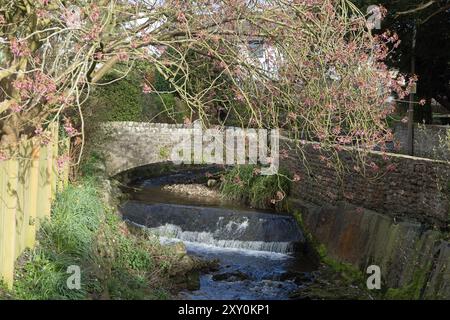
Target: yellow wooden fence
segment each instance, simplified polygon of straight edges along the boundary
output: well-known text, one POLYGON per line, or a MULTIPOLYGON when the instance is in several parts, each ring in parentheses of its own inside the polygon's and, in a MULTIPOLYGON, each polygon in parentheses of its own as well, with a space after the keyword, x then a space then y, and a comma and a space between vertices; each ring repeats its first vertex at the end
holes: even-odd
POLYGON ((34 247, 36 243, 36 234, 42 221, 50 218, 51 205, 57 191, 61 190, 68 183, 69 168, 67 160, 61 169, 57 167, 57 159, 61 154, 59 147, 62 143, 65 147, 63 152, 68 154, 69 139, 59 140, 58 135, 58 127, 56 123, 48 128, 52 141, 43 146, 34 138, 22 141, 11 158, 0 162, 0 278, 8 287, 12 289, 15 262, 25 249, 34 247))

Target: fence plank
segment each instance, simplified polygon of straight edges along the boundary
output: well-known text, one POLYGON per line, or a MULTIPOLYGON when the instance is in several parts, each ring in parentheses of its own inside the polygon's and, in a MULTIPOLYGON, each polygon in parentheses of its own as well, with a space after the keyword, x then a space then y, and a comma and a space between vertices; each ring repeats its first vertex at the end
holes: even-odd
POLYGON ((51 176, 49 166, 51 163, 51 159, 49 160, 51 157, 51 152, 49 152, 49 144, 41 147, 39 162, 39 173, 38 196, 38 202, 37 219, 36 221, 38 230, 42 220, 50 219, 51 205, 51 176))
MULTIPOLYGON (((19 152, 11 159, 0 162, 0 280, 4 280, 8 287, 12 288, 14 273, 14 262, 26 248, 33 248, 36 243, 36 233, 42 220, 50 218, 52 201, 58 191, 62 191, 68 182, 69 170, 69 163, 65 164, 63 170, 57 170, 57 160, 59 152, 58 127, 56 122, 50 128, 53 137, 52 142, 42 147, 37 139, 30 139, 23 142, 19 146, 19 152)), ((69 156, 70 139, 64 139, 64 152, 69 156)))
POLYGON ((7 161, 0 161, 0 280, 3 280, 4 271, 4 258, 5 252, 4 254, 6 244, 8 239, 5 238, 5 232, 4 234, 5 225, 4 216, 5 218, 6 200, 7 200, 6 195, 7 194, 6 189, 6 177, 5 173, 6 169, 7 161))
POLYGON ((37 223, 37 216, 38 204, 37 206, 38 199, 39 169, 40 147, 37 141, 33 140, 31 143, 32 147, 30 168, 28 178, 28 183, 26 184, 25 191, 26 194, 25 199, 25 210, 28 216, 28 224, 25 237, 25 246, 28 248, 33 248, 35 244, 36 235, 37 229, 36 227, 37 223))
POLYGON ((1 260, 2 261, 0 273, 8 288, 12 289, 14 274, 15 251, 16 235, 16 225, 17 195, 18 171, 18 159, 9 159, 3 167, 3 177, 4 175, 2 186, 2 198, 4 198, 2 214, 3 214, 3 229, 1 232, 3 238, 1 242, 3 242, 1 260))
POLYGON ((26 192, 25 188, 28 182, 28 174, 30 163, 30 158, 29 160, 31 144, 29 140, 24 140, 26 141, 22 141, 19 147, 18 162, 18 174, 17 197, 16 225, 16 240, 15 257, 18 258, 25 248, 25 237, 26 231, 28 224, 28 218, 27 213, 25 209, 25 200, 26 192))

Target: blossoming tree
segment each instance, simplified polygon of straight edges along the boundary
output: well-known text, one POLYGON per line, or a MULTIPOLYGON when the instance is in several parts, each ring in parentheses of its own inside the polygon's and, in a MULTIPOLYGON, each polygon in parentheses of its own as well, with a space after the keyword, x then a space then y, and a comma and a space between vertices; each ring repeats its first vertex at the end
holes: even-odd
MULTIPOLYGON (((131 69, 137 60, 147 60, 171 83, 172 89, 205 124, 212 122, 215 108, 222 107, 226 117, 231 114, 244 126, 285 128, 296 137, 316 140, 324 150, 346 145, 354 145, 368 149, 378 146, 382 149, 392 136, 384 121, 393 108, 388 101, 408 94, 408 82, 403 75, 392 76, 384 62, 392 47, 398 46, 399 40, 395 34, 372 35, 366 24, 366 19, 349 0, 308 0, 302 1, 280 0, 198 0, 194 1, 166 0, 0 0, 0 133, 2 146, 17 143, 23 135, 29 136, 42 134, 44 128, 69 110, 77 110, 82 120, 82 106, 94 86, 107 85, 101 79, 118 64, 131 69)), ((142 88, 145 93, 155 91, 151 83, 143 81, 142 88)), ((78 133, 67 121, 65 127, 71 136, 78 133)))

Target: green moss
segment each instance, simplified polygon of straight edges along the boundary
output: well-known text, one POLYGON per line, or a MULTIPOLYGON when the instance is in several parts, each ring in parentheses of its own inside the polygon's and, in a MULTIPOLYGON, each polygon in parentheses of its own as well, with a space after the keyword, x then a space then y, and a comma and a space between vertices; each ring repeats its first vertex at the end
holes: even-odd
POLYGON ((417 300, 421 298, 422 289, 425 287, 427 279, 427 271, 430 267, 429 263, 427 266, 418 270, 414 273, 412 281, 408 284, 400 288, 389 288, 385 295, 385 299, 394 300, 417 300))
POLYGON ((294 210, 293 215, 306 237, 314 252, 321 262, 325 264, 341 276, 344 281, 350 284, 358 284, 362 287, 366 286, 364 285, 365 278, 363 273, 356 267, 348 263, 340 262, 330 257, 325 246, 317 241, 307 230, 305 227, 303 218, 302 213, 298 210, 294 210))
POLYGON ((170 152, 168 148, 166 147, 161 147, 159 151, 159 155, 162 159, 166 159, 170 156, 170 152))

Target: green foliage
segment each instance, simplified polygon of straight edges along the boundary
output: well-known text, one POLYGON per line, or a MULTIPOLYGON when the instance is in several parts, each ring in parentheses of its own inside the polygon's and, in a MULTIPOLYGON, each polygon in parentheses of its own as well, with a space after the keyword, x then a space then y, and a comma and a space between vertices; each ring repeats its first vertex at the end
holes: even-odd
POLYGON ((186 104, 173 93, 173 89, 168 81, 156 70, 149 64, 144 62, 140 62, 123 78, 124 72, 128 71, 125 66, 119 65, 118 70, 111 72, 104 77, 103 83, 110 83, 107 85, 103 85, 95 87, 87 103, 88 107, 86 116, 87 126, 87 130, 91 129, 95 130, 97 123, 105 121, 141 121, 164 122, 170 123, 177 122, 182 122, 186 116, 190 116, 190 111, 186 104), (155 88, 155 92, 151 93, 142 93, 144 80, 155 88))
POLYGON ((14 296, 19 299, 36 300, 63 299, 82 299, 86 297, 86 289, 83 285, 81 290, 71 290, 67 287, 66 282, 68 275, 66 272, 68 266, 74 264, 74 261, 70 261, 69 257, 63 254, 59 255, 53 251, 42 248, 37 248, 32 254, 31 258, 18 272, 14 287, 14 296))
POLYGON ((182 123, 185 118, 190 116, 190 110, 187 105, 178 98, 172 93, 151 93, 146 95, 145 99, 145 103, 143 107, 143 116, 146 121, 158 122, 167 123, 182 123))
POLYGON ((104 175, 104 169, 105 171, 104 163, 105 159, 101 154, 93 150, 89 150, 91 151, 86 153, 81 163, 80 170, 83 176, 90 177, 91 179, 95 179, 104 175))
POLYGON ((52 246, 57 252, 84 257, 89 253, 90 248, 90 244, 95 236, 95 232, 98 228, 103 210, 103 206, 99 199, 96 188, 90 183, 85 183, 81 185, 69 185, 67 190, 59 195, 52 209, 53 213, 51 222, 46 222, 43 226, 42 232, 43 234, 42 241, 43 245, 52 246))
POLYGON ((265 176, 256 173, 256 167, 252 165, 244 165, 242 166, 237 166, 225 173, 223 181, 221 185, 221 192, 224 197, 244 203, 248 204, 253 207, 260 208, 276 208, 281 209, 286 203, 286 198, 280 199, 280 192, 287 196, 290 191, 291 181, 287 172, 282 169, 278 175, 265 176))
POLYGON ((163 279, 170 269, 175 255, 169 249, 162 247, 156 239, 150 238, 148 234, 135 235, 131 234, 117 215, 104 206, 95 182, 91 179, 85 179, 78 184, 69 186, 63 193, 59 194, 53 206, 51 222, 44 222, 39 235, 39 247, 25 254, 17 271, 12 296, 21 299, 86 299, 100 297, 115 299, 148 299, 167 298, 168 294, 150 284, 156 280, 155 273, 163 279), (66 284, 68 277, 67 268, 72 265, 79 265, 82 271, 81 290, 69 290, 66 284))
POLYGON ((160 157, 164 159, 168 158, 170 156, 170 152, 168 148, 166 147, 162 147, 161 149, 160 147, 159 153, 160 157))
MULTIPOLYGON (((89 102, 90 107, 100 121, 141 121, 143 105, 144 100, 142 90, 142 84, 136 79, 132 77, 128 77, 117 81, 109 84, 109 85, 96 88, 95 92, 89 102)), ((115 80, 115 75, 107 75, 105 78, 105 82, 110 82, 115 80)))
POLYGON ((154 73, 154 78, 153 85, 156 91, 161 92, 168 92, 173 90, 173 88, 170 84, 159 71, 155 70, 154 73))
POLYGON ((248 203, 250 198, 250 192, 252 181, 255 178, 254 173, 254 166, 237 166, 226 172, 223 182, 221 185, 221 191, 222 195, 230 199, 248 203))

